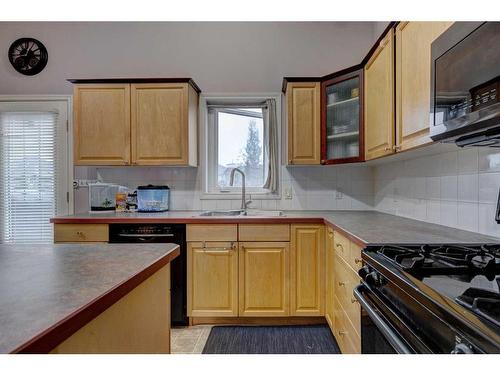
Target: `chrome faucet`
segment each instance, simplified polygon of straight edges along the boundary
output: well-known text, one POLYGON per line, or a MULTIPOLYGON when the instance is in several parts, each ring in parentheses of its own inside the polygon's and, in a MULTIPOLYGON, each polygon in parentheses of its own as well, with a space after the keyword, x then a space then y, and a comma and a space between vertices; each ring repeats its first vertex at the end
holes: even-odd
POLYGON ((246 183, 245 178, 246 180, 245 174, 243 171, 238 168, 234 168, 231 170, 230 179, 230 186, 234 186, 234 180, 235 172, 239 172, 241 174, 242 178, 242 192, 241 205, 241 209, 243 212, 243 214, 246 214, 248 204, 252 202, 250 201, 246 201, 246 183))

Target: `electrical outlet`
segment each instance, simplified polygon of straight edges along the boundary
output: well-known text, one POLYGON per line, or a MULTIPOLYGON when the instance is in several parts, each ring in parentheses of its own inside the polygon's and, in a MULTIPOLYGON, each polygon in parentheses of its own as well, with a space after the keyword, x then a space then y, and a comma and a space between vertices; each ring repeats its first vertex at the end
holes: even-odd
POLYGON ((335 194, 335 199, 342 199, 343 197, 343 193, 340 191, 336 191, 335 194))
POLYGON ((292 191, 291 187, 286 187, 288 188, 284 188, 284 198, 287 199, 292 199, 292 191))

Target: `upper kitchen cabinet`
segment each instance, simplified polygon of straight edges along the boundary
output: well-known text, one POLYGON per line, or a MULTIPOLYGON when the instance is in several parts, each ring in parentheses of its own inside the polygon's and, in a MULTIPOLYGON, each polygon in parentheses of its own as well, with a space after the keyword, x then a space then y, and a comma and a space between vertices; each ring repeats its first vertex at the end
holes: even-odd
POLYGON ((196 142, 197 128, 198 95, 194 89, 186 83, 153 83, 149 84, 131 84, 131 105, 132 163, 140 165, 197 165, 197 146, 196 142))
POLYGON ((451 22, 400 22, 396 28, 396 147, 398 151, 406 150, 432 142, 429 136, 429 126, 430 116, 429 112, 430 100, 430 85, 431 43, 453 23, 451 22))
POLYGON ((321 124, 320 117, 320 94, 321 84, 318 82, 288 82, 286 90, 288 130, 288 165, 319 165, 321 160, 320 133, 321 124))
POLYGON ((69 80, 75 84, 74 93, 74 125, 75 165, 164 165, 197 166, 197 121, 199 88, 189 79, 165 79, 121 79, 99 80, 69 80))
POLYGON ((395 152, 394 137, 395 133, 394 118, 394 33, 392 27, 382 39, 366 64, 364 73, 365 83, 365 158, 368 160, 391 154, 395 152))
POLYGON ((126 165, 130 163, 130 84, 77 84, 74 88, 74 102, 73 106, 74 116, 74 164, 79 165, 126 165))
POLYGON ((362 113, 363 107, 363 69, 358 69, 349 73, 338 75, 322 82, 322 115, 321 142, 322 164, 333 164, 364 161, 364 138, 363 117, 362 113))

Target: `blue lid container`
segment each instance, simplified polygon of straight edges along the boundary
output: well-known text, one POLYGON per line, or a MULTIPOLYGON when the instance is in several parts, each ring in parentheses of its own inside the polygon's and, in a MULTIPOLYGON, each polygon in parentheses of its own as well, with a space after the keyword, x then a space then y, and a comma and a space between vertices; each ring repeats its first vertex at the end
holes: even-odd
POLYGON ((170 190, 168 186, 160 186, 149 185, 145 186, 139 186, 137 189, 137 196, 138 212, 161 212, 169 210, 169 200, 170 190))

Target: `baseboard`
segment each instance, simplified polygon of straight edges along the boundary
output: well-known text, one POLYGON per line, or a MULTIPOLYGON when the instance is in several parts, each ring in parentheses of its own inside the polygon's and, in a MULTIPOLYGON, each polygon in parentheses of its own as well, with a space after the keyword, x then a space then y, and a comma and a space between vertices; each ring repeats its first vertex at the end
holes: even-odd
POLYGON ((325 317, 190 317, 190 325, 199 325, 206 324, 221 325, 306 325, 327 324, 325 317))

